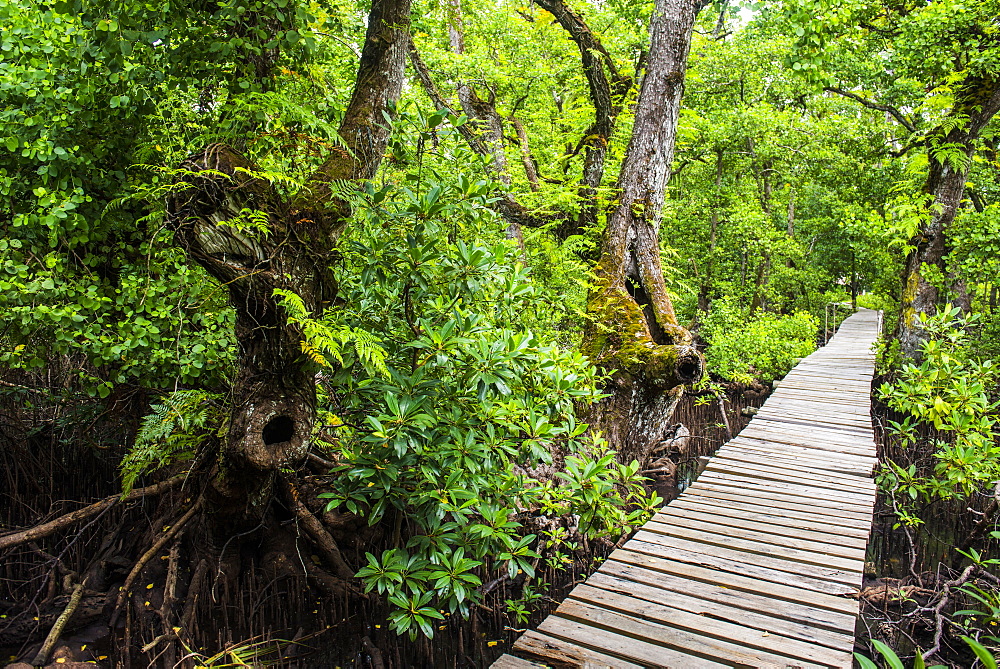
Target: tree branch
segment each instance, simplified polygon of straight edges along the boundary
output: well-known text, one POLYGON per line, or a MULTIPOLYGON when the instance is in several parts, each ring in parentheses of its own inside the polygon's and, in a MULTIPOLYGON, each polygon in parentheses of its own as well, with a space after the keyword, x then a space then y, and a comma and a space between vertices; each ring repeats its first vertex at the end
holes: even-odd
POLYGON ((879 103, 866 99, 855 93, 836 87, 824 87, 826 91, 838 94, 853 100, 868 108, 888 113, 894 117, 899 123, 911 133, 917 132, 915 125, 904 116, 901 111, 889 105, 879 103))

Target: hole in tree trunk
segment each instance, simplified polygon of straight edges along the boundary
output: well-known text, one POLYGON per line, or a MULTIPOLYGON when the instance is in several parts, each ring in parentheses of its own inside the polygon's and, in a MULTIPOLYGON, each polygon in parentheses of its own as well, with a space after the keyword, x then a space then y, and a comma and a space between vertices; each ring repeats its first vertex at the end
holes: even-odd
POLYGON ((294 421, 287 416, 280 415, 271 419, 264 427, 262 431, 262 439, 265 445, 271 445, 280 443, 290 441, 294 435, 295 429, 294 421))
POLYGON ((683 380, 689 381, 693 381, 701 377, 702 369, 700 362, 696 360, 685 360, 678 365, 677 372, 678 376, 683 380))

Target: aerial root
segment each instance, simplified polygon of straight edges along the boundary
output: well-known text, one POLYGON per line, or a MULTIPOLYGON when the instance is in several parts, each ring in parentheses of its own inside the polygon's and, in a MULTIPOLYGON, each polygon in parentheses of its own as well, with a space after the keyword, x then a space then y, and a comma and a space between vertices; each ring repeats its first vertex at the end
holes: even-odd
POLYGON ((122 606, 136 580, 145 566, 168 542, 172 540, 183 527, 195 514, 201 506, 204 497, 199 497, 187 512, 166 531, 136 563, 128 575, 115 603, 114 610, 109 627, 114 628, 120 614, 122 606))
POLYGON ((298 520, 311 538, 327 564, 334 568, 336 575, 342 579, 347 580, 353 579, 355 571, 345 561, 336 542, 319 520, 305 505, 301 500, 298 490, 292 481, 284 478, 282 487, 286 501, 298 520))

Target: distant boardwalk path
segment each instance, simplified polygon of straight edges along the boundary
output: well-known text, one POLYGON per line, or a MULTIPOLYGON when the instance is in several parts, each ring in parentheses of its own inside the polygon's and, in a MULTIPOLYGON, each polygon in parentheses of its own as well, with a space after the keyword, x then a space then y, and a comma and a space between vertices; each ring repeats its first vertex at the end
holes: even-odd
POLYGON ((863 309, 846 320, 829 343, 798 364, 785 378, 746 428, 718 451, 703 474, 680 497, 661 510, 534 630, 523 634, 511 651, 492 666, 499 669, 539 666, 572 667, 851 667, 858 600, 847 597, 860 588, 876 488, 870 477, 877 456, 868 412, 878 312, 863 309))

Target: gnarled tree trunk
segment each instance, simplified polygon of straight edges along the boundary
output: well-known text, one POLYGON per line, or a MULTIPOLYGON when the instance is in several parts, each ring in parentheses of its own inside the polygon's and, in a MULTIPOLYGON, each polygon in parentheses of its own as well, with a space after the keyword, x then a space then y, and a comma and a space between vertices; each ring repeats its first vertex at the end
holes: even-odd
POLYGON ((348 150, 337 149, 294 197, 282 199, 266 181, 256 176, 251 162, 225 145, 212 145, 183 163, 185 188, 168 202, 170 220, 182 249, 227 288, 236 315, 237 371, 231 390, 231 413, 219 468, 213 487, 216 506, 255 517, 270 498, 270 484, 279 468, 306 457, 317 410, 314 374, 301 349, 302 333, 288 324, 275 296, 275 290, 291 291, 301 297, 307 310, 317 314, 333 301, 337 287, 332 275, 336 243, 350 212, 347 203, 334 197, 332 186, 338 180, 360 181, 375 175, 391 133, 382 116, 400 96, 404 72, 411 0, 374 0, 355 87, 339 130, 348 150), (268 232, 262 235, 246 224, 253 215, 266 219, 268 232))
POLYGON ((648 66, 639 95, 633 131, 619 177, 620 202, 609 219, 597 272, 597 284, 588 302, 589 321, 584 337, 584 351, 599 365, 613 373, 607 391, 610 396, 589 409, 587 419, 627 459, 645 460, 663 435, 684 385, 700 378, 704 364, 687 331, 678 325, 662 274, 659 240, 660 215, 672 160, 688 52, 694 22, 699 6, 695 0, 657 0, 650 25, 651 41, 648 66))
MULTIPOLYGON (((957 97, 953 114, 967 117, 968 121, 939 139, 941 146, 962 146, 961 165, 953 164, 930 151, 930 165, 924 192, 932 196, 927 221, 911 242, 912 250, 905 263, 899 318, 895 336, 904 355, 912 360, 919 357, 921 344, 927 338, 920 324, 920 314, 932 315, 941 301, 940 290, 928 280, 926 267, 936 267, 943 276, 947 276, 946 257, 949 251, 948 230, 954 219, 965 192, 965 185, 975 148, 975 142, 986 125, 1000 109, 1000 80, 967 83, 964 93, 957 97)), ((969 309, 968 297, 959 278, 949 277, 957 306, 969 309)))

